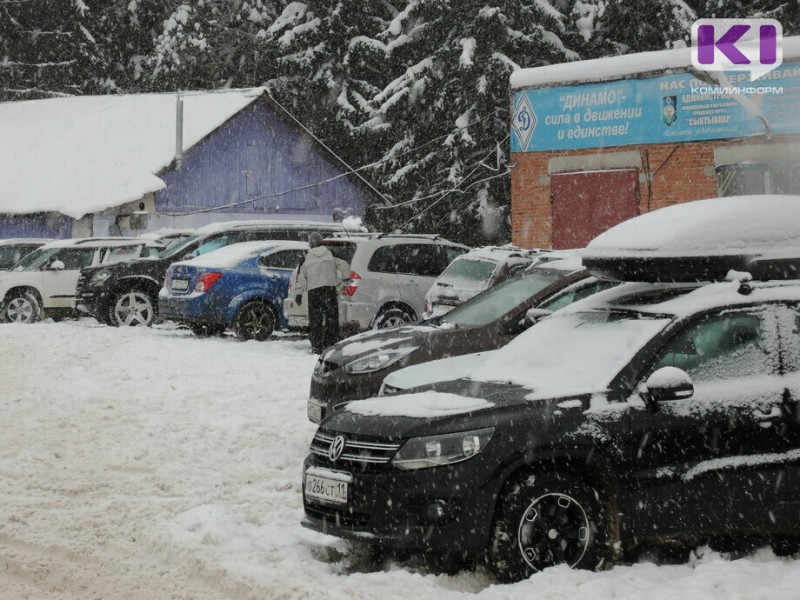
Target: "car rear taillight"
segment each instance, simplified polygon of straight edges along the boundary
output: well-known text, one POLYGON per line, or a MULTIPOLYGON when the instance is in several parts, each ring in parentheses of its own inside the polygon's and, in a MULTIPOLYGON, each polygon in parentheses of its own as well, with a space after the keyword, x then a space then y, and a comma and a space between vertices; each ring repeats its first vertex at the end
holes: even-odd
POLYGON ((355 271, 351 271, 350 275, 350 279, 348 283, 343 287, 343 295, 348 297, 352 297, 356 292, 358 288, 361 278, 355 271))
POLYGON ((222 274, 217 272, 213 272, 211 273, 204 273, 199 277, 194 289, 194 293, 204 293, 211 289, 212 286, 218 281, 222 274))

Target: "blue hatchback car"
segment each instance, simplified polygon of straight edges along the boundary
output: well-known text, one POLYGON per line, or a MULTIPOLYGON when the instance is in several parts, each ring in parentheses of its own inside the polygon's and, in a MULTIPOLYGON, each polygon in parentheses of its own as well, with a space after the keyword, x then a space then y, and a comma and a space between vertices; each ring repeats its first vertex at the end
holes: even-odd
POLYGON ((230 327, 242 340, 266 340, 276 327, 285 327, 287 322, 282 309, 283 300, 287 295, 291 273, 303 260, 309 245, 304 242, 270 240, 239 243, 228 246, 190 260, 175 263, 168 268, 164 286, 159 293, 159 312, 162 317, 187 324, 198 335, 218 334, 230 327))

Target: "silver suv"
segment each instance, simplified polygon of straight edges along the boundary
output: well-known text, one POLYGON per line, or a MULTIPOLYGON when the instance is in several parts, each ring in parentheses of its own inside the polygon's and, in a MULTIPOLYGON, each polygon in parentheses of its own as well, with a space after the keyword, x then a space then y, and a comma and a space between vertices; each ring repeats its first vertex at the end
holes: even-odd
MULTIPOLYGON (((334 255, 350 264, 351 273, 340 294, 340 322, 343 332, 347 335, 372 328, 384 328, 420 320, 423 313, 425 295, 435 280, 454 259, 468 251, 469 247, 451 242, 437 235, 399 234, 359 234, 348 236, 343 235, 326 239, 324 243, 334 255)), ((291 290, 284 304, 284 311, 292 327, 307 326, 307 301, 297 307, 291 290)))

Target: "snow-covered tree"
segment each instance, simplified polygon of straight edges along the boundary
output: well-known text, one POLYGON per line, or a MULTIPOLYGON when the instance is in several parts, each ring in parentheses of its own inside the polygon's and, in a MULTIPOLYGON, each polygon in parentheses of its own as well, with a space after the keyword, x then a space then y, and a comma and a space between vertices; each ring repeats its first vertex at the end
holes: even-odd
POLYGON ((87 26, 90 21, 90 9, 83 0, 0 0, 0 100, 28 99, 85 93, 84 89, 97 89, 98 78, 96 73, 102 70, 94 37, 87 26))
POLYGON ((577 55, 562 44, 565 15, 544 0, 533 3, 435 0, 415 0, 408 3, 377 37, 362 44, 383 49, 382 59, 394 77, 371 97, 366 118, 356 129, 362 134, 380 135, 388 142, 377 169, 385 190, 393 198, 393 206, 375 204, 369 218, 384 229, 400 228, 407 231, 441 232, 454 239, 476 244, 509 239, 510 167, 508 163, 509 97, 508 81, 510 73, 521 66, 534 66, 576 59, 577 55))
POLYGON ((168 90, 255 86, 273 75, 274 57, 268 54, 269 47, 264 43, 267 27, 275 18, 274 3, 267 0, 201 0, 194 2, 179 2, 165 19, 155 41, 155 47, 146 61, 143 83, 157 89, 168 90))

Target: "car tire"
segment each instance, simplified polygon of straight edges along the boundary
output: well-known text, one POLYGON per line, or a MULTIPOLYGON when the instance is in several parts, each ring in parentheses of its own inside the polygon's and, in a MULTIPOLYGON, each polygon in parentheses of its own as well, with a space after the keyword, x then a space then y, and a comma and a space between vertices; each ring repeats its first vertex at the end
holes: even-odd
POLYGON ((18 323, 22 323, 26 324, 35 322, 42 318, 43 314, 43 308, 37 296, 33 293, 29 291, 21 291, 12 294, 9 298, 2 306, 2 314, 0 317, 1 322, 18 323))
POLYGON ((519 478, 508 484, 498 503, 488 552, 489 566, 501 581, 519 581, 547 567, 563 564, 576 568, 598 570, 610 556, 608 549, 609 533, 609 519, 608 510, 597 490, 580 476, 555 473, 535 473, 519 478))
POLYGON ((155 303, 151 295, 146 291, 134 288, 116 294, 109 305, 108 322, 114 326, 150 326, 154 321, 156 312, 155 303))
POLYGON ((276 320, 274 313, 270 306, 265 301, 257 300, 248 303, 239 310, 233 320, 233 329, 237 336, 244 341, 249 340, 264 341, 272 334, 275 328, 276 320))
POLYGON ((413 315, 408 310, 397 307, 391 307, 393 308, 384 309, 376 318, 373 327, 375 329, 382 329, 399 326, 413 322, 415 320, 413 315))

